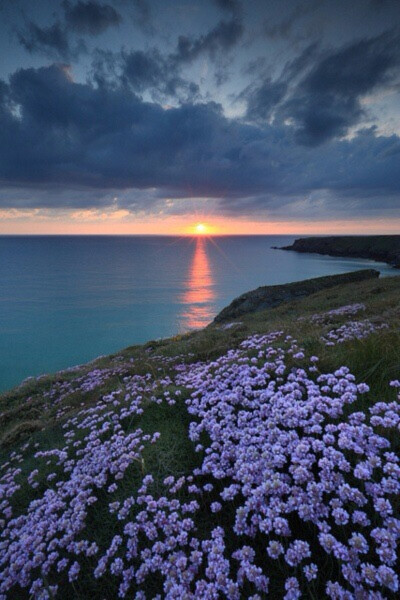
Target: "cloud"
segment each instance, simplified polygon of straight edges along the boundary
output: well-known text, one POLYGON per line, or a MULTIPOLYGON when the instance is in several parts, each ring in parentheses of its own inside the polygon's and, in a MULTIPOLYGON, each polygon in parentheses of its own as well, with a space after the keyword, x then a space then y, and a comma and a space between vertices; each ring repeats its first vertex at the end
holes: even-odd
POLYGON ((9 90, 9 89, 6 83, 2 80, 0 80, 0 111, 6 111, 7 109, 7 101, 9 90))
POLYGON ((163 102, 169 98, 176 102, 193 101, 201 96, 198 85, 183 78, 179 64, 168 56, 164 56, 155 48, 151 48, 146 51, 138 50, 128 52, 123 50, 119 53, 113 53, 109 51, 97 50, 93 55, 91 75, 92 81, 99 87, 116 87, 122 85, 141 97, 146 91, 154 101, 163 102))
POLYGON ((122 72, 122 77, 131 85, 133 90, 137 92, 142 92, 148 88, 156 88, 169 77, 166 62, 157 49, 153 49, 146 52, 140 50, 122 54, 123 61, 122 72))
POLYGON ((287 118, 292 118, 297 128, 297 137, 300 142, 307 145, 317 145, 335 137, 346 135, 350 127, 360 122, 365 112, 360 100, 367 94, 390 81, 398 75, 397 70, 400 63, 400 41, 398 36, 386 33, 374 38, 360 40, 338 50, 334 50, 319 60, 300 82, 285 105, 283 112, 287 118))
POLYGON ((93 81, 102 86, 106 85, 122 83, 138 94, 148 91, 153 99, 159 101, 169 97, 176 101, 182 102, 193 101, 200 98, 200 89, 198 84, 188 80, 181 74, 184 67, 205 54, 214 60, 217 67, 214 76, 217 85, 225 83, 229 77, 226 62, 221 62, 223 52, 232 48, 238 41, 243 33, 243 27, 240 21, 236 19, 228 21, 221 21, 207 33, 196 38, 192 39, 186 36, 179 36, 176 50, 169 54, 163 54, 156 48, 149 48, 145 51, 141 50, 122 51, 118 53, 101 50, 96 50, 93 55, 91 76, 93 81))
POLYGON ((152 22, 152 12, 150 4, 145 0, 133 0, 132 4, 134 11, 134 15, 133 19, 135 24, 139 26, 143 31, 149 34, 154 34, 155 32, 152 22))
POLYGON ((398 79, 398 68, 400 64, 400 37, 392 33, 385 33, 373 38, 359 40, 341 48, 322 52, 318 44, 314 43, 306 47, 296 58, 285 65, 279 78, 272 80, 269 76, 260 77, 241 92, 238 97, 247 101, 247 119, 257 121, 270 119, 272 114, 283 122, 290 123, 294 128, 297 141, 304 146, 317 146, 335 138, 346 136, 351 128, 357 125, 368 116, 362 102, 363 98, 375 91, 386 86, 395 84, 398 79))
POLYGON ((237 0, 214 0, 214 2, 221 10, 229 12, 233 14, 237 13, 240 11, 241 7, 241 3, 237 0))
POLYGON ((174 103, 190 102, 201 99, 199 84, 187 79, 183 74, 184 69, 194 61, 206 54, 214 63, 215 69, 213 76, 217 86, 221 85, 229 79, 228 63, 223 53, 233 48, 243 34, 243 26, 240 20, 234 17, 230 21, 221 20, 205 34, 192 38, 185 36, 179 36, 175 51, 163 54, 155 47, 144 50, 127 50, 123 48, 120 52, 98 49, 93 52, 90 76, 92 81, 102 87, 123 85, 129 87, 135 94, 143 95, 146 91, 154 101, 163 102, 169 99, 174 103))
POLYGON ((79 0, 76 4, 72 4, 69 0, 64 0, 63 5, 65 15, 65 19, 69 27, 73 30, 80 33, 84 33, 92 35, 98 35, 105 31, 107 28, 120 25, 122 18, 119 12, 112 5, 98 3, 91 0, 87 1, 79 0))
POLYGON ((75 58, 81 53, 87 50, 82 40, 71 46, 66 29, 58 22, 48 27, 41 27, 32 22, 28 22, 27 26, 18 33, 18 39, 22 46, 30 53, 39 53, 52 58, 61 58, 65 60, 69 60, 75 58))
MULTIPOLYGON (((321 0, 306 0, 306 1, 298 3, 294 8, 292 12, 286 13, 283 11, 279 14, 284 16, 283 18, 277 22, 271 21, 270 16, 264 20, 263 29, 266 36, 273 39, 280 38, 287 38, 292 35, 293 29, 296 23, 300 20, 316 10, 320 7, 322 3, 321 0)), ((304 32, 301 36, 299 37, 304 37, 304 32)))
POLYGON ((307 46, 293 59, 287 62, 284 66, 281 75, 276 79, 272 80, 270 76, 266 73, 265 61, 260 57, 246 65, 244 72, 248 74, 258 74, 256 79, 249 85, 238 95, 237 100, 246 100, 247 106, 246 117, 248 120, 257 122, 268 121, 276 111, 277 107, 281 104, 283 100, 296 86, 300 78, 304 73, 315 61, 318 45, 314 43, 307 46))
POLYGON ((378 12, 390 10, 393 15, 400 15, 400 6, 397 0, 370 0, 369 4, 372 9, 378 12))
POLYGON ((115 90, 74 83, 63 66, 54 66, 46 68, 19 70, 10 79, 10 90, 14 103, 19 106, 19 118, 8 112, 3 120, 4 140, 14 140, 10 147, 2 146, 0 174, 1 179, 16 183, 26 181, 39 184, 57 182, 63 185, 73 184, 91 187, 139 187, 171 187, 185 189, 185 181, 206 193, 213 193, 226 186, 224 173, 227 166, 230 171, 229 160, 225 159, 226 167, 221 170, 217 163, 225 158, 219 154, 224 147, 224 130, 236 127, 223 118, 220 107, 212 103, 203 105, 186 105, 168 110, 154 104, 144 102, 125 88, 115 90), (212 176, 209 183, 207 173, 209 168, 212 176))
POLYGON ((26 194, 1 193, 0 204, 3 208, 63 207, 86 208, 107 206, 115 195, 119 197, 116 209, 149 210, 164 198, 220 198, 220 210, 225 214, 271 214, 283 216, 303 211, 303 217, 314 218, 316 209, 325 214, 339 209, 350 214, 368 213, 376 209, 378 197, 382 199, 383 210, 392 212, 398 207, 400 195, 400 172, 398 168, 400 141, 398 136, 379 136, 374 128, 362 130, 351 140, 334 140, 319 147, 298 145, 292 127, 280 123, 251 125, 236 119, 226 118, 220 105, 212 102, 195 104, 191 103, 168 109, 154 103, 145 102, 126 86, 114 87, 75 83, 66 65, 54 65, 49 67, 24 69, 14 73, 8 85, 3 82, 0 88, 0 179, 3 190, 37 190, 26 194), (132 201, 132 192, 141 200, 132 201))
POLYGON ((140 51, 135 51, 128 53, 122 53, 122 73, 121 78, 124 83, 128 83, 132 90, 137 93, 142 93, 146 90, 150 90, 154 99, 160 99, 165 96, 184 101, 193 100, 199 96, 199 88, 197 84, 188 81, 181 77, 178 67, 174 62, 167 58, 162 57, 160 53, 155 49, 146 52, 140 51))
POLYGON ((241 73, 244 74, 254 75, 264 71, 267 63, 266 56, 259 56, 252 59, 247 62, 241 69, 241 73))
POLYGON ((118 26, 122 20, 121 16, 111 5, 98 3, 91 1, 85 2, 80 0, 74 5, 69 0, 64 0, 62 4, 64 10, 65 22, 57 21, 49 26, 42 27, 29 20, 25 27, 18 32, 18 38, 20 43, 28 52, 41 54, 54 59, 73 60, 83 53, 88 51, 82 38, 73 43, 70 39, 70 32, 98 35, 111 26, 118 26))
POLYGON ((221 50, 226 51, 233 47, 238 42, 242 35, 244 30, 241 21, 235 18, 229 21, 225 21, 221 20, 215 27, 206 34, 199 37, 193 40, 187 36, 179 36, 177 48, 174 57, 175 61, 179 63, 190 63, 201 55, 207 53, 213 59, 221 50))
POLYGON ((287 90, 287 83, 283 81, 272 81, 268 77, 262 84, 249 92, 245 91, 244 95, 247 95, 247 117, 254 121, 267 121, 271 116, 275 108, 283 98, 287 90))

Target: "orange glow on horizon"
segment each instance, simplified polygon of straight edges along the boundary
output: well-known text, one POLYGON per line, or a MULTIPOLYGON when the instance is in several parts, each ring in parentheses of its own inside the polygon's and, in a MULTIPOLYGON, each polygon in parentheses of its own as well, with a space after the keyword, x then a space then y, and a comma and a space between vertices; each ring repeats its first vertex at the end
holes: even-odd
POLYGON ((124 210, 71 210, 57 211, 42 209, 0 209, 0 234, 43 235, 152 235, 208 236, 229 235, 287 235, 328 234, 332 235, 349 234, 397 234, 400 227, 400 219, 378 219, 315 221, 284 221, 252 220, 248 218, 228 218, 213 214, 197 213, 189 215, 168 215, 149 217, 133 215, 124 210), (196 230, 198 226, 206 227, 204 231, 196 230))
POLYGON ((188 227, 186 226, 182 232, 183 235, 206 236, 215 235, 219 235, 221 232, 220 228, 214 225, 210 225, 208 222, 200 221, 198 223, 192 224, 188 227))

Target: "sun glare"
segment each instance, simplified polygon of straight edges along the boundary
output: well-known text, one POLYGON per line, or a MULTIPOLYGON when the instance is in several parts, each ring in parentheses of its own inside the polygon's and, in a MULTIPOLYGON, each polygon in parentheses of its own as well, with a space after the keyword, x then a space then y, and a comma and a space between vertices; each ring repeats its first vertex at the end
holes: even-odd
MULTIPOLYGON (((218 235, 219 231, 218 225, 212 224, 208 221, 193 221, 189 224, 185 230, 183 234, 198 237, 202 236, 207 237, 218 235)), ((203 217, 197 216, 198 219, 203 217)))
POLYGON ((195 225, 195 233, 198 235, 203 235, 207 233, 207 226, 203 223, 199 223, 195 225))

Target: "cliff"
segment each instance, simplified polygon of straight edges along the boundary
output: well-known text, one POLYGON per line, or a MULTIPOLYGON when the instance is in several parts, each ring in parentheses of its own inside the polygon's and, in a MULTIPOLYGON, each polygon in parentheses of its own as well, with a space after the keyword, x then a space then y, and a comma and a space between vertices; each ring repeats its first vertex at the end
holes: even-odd
POLYGON ((275 307, 285 302, 305 297, 324 289, 330 288, 338 285, 358 282, 379 277, 379 272, 373 269, 367 269, 338 275, 326 276, 282 285, 268 286, 263 286, 248 292, 236 298, 215 317, 214 322, 220 323, 240 317, 246 314, 275 307))
POLYGON ((307 253, 316 253, 325 255, 372 259, 381 262, 385 262, 392 265, 397 268, 400 268, 400 235, 372 235, 370 236, 340 236, 318 237, 299 238, 290 246, 283 247, 281 249, 307 253))

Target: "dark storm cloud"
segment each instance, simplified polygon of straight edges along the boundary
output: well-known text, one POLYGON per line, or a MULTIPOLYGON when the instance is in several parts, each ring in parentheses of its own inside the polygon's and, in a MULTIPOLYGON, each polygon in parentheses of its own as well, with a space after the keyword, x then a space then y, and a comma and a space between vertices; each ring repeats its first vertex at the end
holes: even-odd
POLYGON ((352 126, 357 125, 367 113, 361 102, 363 98, 384 86, 398 82, 400 59, 400 37, 392 33, 386 33, 374 38, 360 40, 342 48, 318 54, 318 44, 311 44, 295 59, 286 65, 279 79, 272 81, 267 77, 258 84, 251 85, 242 92, 241 96, 247 98, 247 117, 252 120, 269 119, 273 110, 280 119, 289 119, 295 128, 297 141, 304 145, 319 145, 336 137, 344 136, 352 126))
MULTIPOLYGON (((185 104, 175 108, 166 109, 154 103, 146 103, 127 88, 96 87, 73 82, 67 66, 53 66, 47 68, 18 70, 11 78, 8 86, 3 83, 0 88, 0 103, 3 98, 0 120, 2 135, 0 141, 0 178, 3 187, 35 187, 81 188, 88 191, 81 196, 82 206, 104 206, 105 190, 157 189, 160 196, 230 198, 222 206, 225 212, 238 213, 272 210, 284 216, 289 209, 293 211, 300 196, 324 190, 337 196, 356 199, 346 204, 350 215, 354 206, 367 212, 376 205, 377 198, 398 198, 400 190, 400 172, 398 168, 400 141, 397 136, 378 136, 373 128, 362 131, 352 140, 335 141, 318 148, 299 146, 295 141, 291 127, 276 125, 253 126, 224 116, 221 106, 212 102, 205 104, 185 104)), ((76 193, 70 201, 68 195, 54 196, 54 207, 77 206, 78 201, 76 193)), ((11 194, 2 199, 2 206, 14 206, 11 194)), ((303 213, 315 211, 315 205, 309 203, 303 213)), ((37 193, 35 205, 42 206, 41 194, 37 193)), ((52 203, 47 193, 46 206, 52 203)))
POLYGON ((169 75, 166 62, 157 50, 154 49, 147 52, 141 51, 135 51, 123 54, 123 70, 122 75, 129 83, 136 92, 141 92, 148 88, 154 88, 159 86, 165 79, 169 75))
POLYGON ((226 11, 233 13, 237 13, 241 8, 241 3, 237 0, 214 0, 214 2, 221 10, 226 11))
POLYGON ((296 56, 285 64, 282 73, 282 79, 288 81, 293 86, 304 73, 307 70, 318 64, 321 59, 321 53, 320 44, 317 42, 312 42, 304 47, 301 52, 297 53, 296 56))
MULTIPOLYGON (((192 11, 181 5, 175 21, 163 6, 157 15, 153 3, 142 0, 90 2, 71 0, 53 17, 55 25, 40 27, 28 21, 20 41, 29 52, 41 52, 65 64, 15 70, 8 81, 0 81, 0 207, 82 207, 158 211, 165 198, 178 199, 171 211, 184 211, 187 198, 203 197, 224 215, 272 215, 279 219, 393 214, 400 204, 400 137, 383 132, 396 130, 395 92, 399 90, 400 47, 398 34, 385 32, 388 22, 373 23, 391 10, 395 14, 394 2, 367 2, 365 12, 357 0, 353 11, 365 24, 340 28, 347 3, 337 0, 342 9, 330 32, 304 39, 298 29, 317 31, 320 21, 334 10, 329 2, 294 2, 283 11, 279 2, 253 2, 256 7, 273 6, 255 15, 247 6, 231 0, 213 0, 192 11), (92 35, 105 31, 101 46, 93 50, 93 40, 87 41, 91 54, 75 68, 72 61, 85 47, 77 45, 77 32, 92 35), (143 31, 131 40, 128 22, 155 36, 143 46, 143 31), (247 109, 234 118, 226 118, 235 98, 241 101, 233 108, 247 109), (102 11, 101 18, 93 17, 93 9, 113 8, 118 17, 102 11), (160 21, 165 17, 172 30, 161 33, 160 21), (120 24, 120 14, 124 20, 117 37, 110 27, 120 24), (267 16, 270 31, 261 30, 267 16), (73 22, 80 10, 80 21, 73 22), (210 101, 217 97, 222 104, 210 101)), ((44 18, 44 13, 31 14, 25 18, 44 18)))
MULTIPOLYGON (((1 122, 5 134, 2 138, 0 177, 10 183, 33 182, 42 183, 46 181, 100 187, 162 187, 177 186, 184 190, 186 181, 201 193, 210 193, 226 187, 225 170, 217 164, 225 161, 230 172, 229 161, 222 154, 231 150, 231 143, 237 129, 238 144, 246 131, 227 121, 217 105, 185 105, 179 108, 166 110, 157 105, 143 102, 126 89, 113 90, 96 88, 71 82, 65 67, 54 67, 20 70, 10 80, 10 91, 13 100, 19 107, 19 117, 7 111, 1 122), (225 141, 223 136, 231 131, 225 141)), ((240 184, 239 177, 232 172, 236 184, 240 184)))
POLYGON ((163 54, 156 48, 150 48, 146 50, 135 50, 128 52, 124 50, 118 53, 114 53, 96 50, 93 56, 91 77, 99 85, 109 84, 113 81, 127 85, 136 93, 142 94, 146 91, 150 92, 152 98, 159 101, 168 96, 180 101, 192 101, 200 97, 200 92, 198 84, 187 80, 182 74, 182 69, 203 55, 210 57, 215 64, 214 79, 217 85, 221 85, 227 81, 229 77, 226 58, 223 61, 223 53, 235 46, 243 33, 243 27, 240 21, 235 18, 229 21, 220 21, 205 34, 192 39, 185 36, 179 36, 176 50, 169 54, 163 54))
POLYGON ((82 53, 88 51, 83 40, 71 41, 69 33, 73 32, 92 35, 98 35, 109 27, 119 25, 122 20, 121 15, 110 5, 97 3, 92 1, 84 2, 80 0, 76 4, 66 0, 62 4, 64 11, 65 23, 58 20, 51 25, 42 27, 31 21, 27 22, 26 26, 18 31, 18 39, 20 43, 28 52, 41 54, 55 59, 74 60, 82 53))
POLYGON ((258 86, 250 91, 245 90, 243 95, 247 97, 247 116, 254 121, 267 121, 271 116, 273 111, 283 98, 287 90, 287 83, 283 81, 271 81, 270 79, 266 79, 258 86))
POLYGON ((227 51, 237 44, 243 33, 244 29, 240 20, 235 18, 229 21, 221 21, 212 29, 208 33, 197 38, 192 39, 187 36, 179 36, 177 48, 174 58, 178 63, 189 63, 203 54, 207 54, 212 58, 221 51, 227 51))
POLYGON ((133 0, 132 5, 134 9, 134 23, 137 25, 147 33, 151 33, 154 34, 154 29, 152 25, 152 13, 150 3, 146 0, 133 0))
POLYGON ((120 14, 112 5, 99 3, 90 0, 86 1, 79 0, 75 3, 67 0, 64 0, 63 5, 66 21, 69 27, 75 31, 92 35, 98 35, 110 27, 117 26, 122 22, 122 18, 120 14))
POLYGON ((244 72, 251 75, 255 74, 259 76, 237 96, 239 100, 246 100, 247 104, 246 118, 251 121, 265 121, 271 118, 272 114, 288 93, 289 89, 294 89, 305 70, 315 63, 318 48, 318 44, 314 43, 307 46, 293 59, 286 63, 279 78, 274 80, 265 74, 265 61, 260 57, 256 60, 247 64, 245 68, 244 72))
POLYGON ((37 53, 54 58, 61 58, 65 60, 69 60, 77 57, 82 52, 86 50, 84 43, 80 41, 75 44, 71 45, 67 31, 61 23, 57 22, 48 27, 41 27, 32 22, 28 22, 25 28, 18 32, 18 38, 21 45, 30 53, 37 53))
MULTIPOLYGON (((263 28, 265 35, 271 38, 286 38, 292 34, 294 27, 298 21, 308 15, 320 5, 321 7, 322 3, 321 0, 307 0, 297 4, 291 12, 287 13, 284 11, 280 11, 280 18, 276 21, 271 21, 271 17, 267 17, 264 21, 263 28)), ((303 37, 304 34, 299 36, 303 37)))
POLYGON ((265 56, 260 56, 250 60, 247 64, 242 67, 241 72, 242 74, 255 75, 259 73, 264 71, 266 66, 267 61, 265 56))
POLYGON ((146 51, 138 50, 129 52, 123 51, 117 54, 110 52, 98 50, 93 54, 91 79, 99 88, 112 87, 116 88, 120 86, 127 88, 136 94, 142 95, 147 91, 154 101, 161 102, 169 98, 181 102, 193 101, 200 98, 199 87, 196 83, 189 81, 182 77, 179 64, 169 56, 163 56, 155 47, 146 51))
POLYGON ((370 0, 369 4, 371 8, 378 12, 389 10, 395 15, 397 13, 400 17, 400 3, 396 0, 370 0))
POLYGON ((149 90, 154 98, 165 96, 169 96, 175 98, 190 100, 195 99, 199 93, 199 88, 197 84, 187 81, 181 77, 178 66, 175 61, 168 58, 164 58, 157 49, 153 49, 146 52, 140 51, 136 51, 129 53, 122 52, 122 67, 121 78, 123 82, 129 85, 134 92, 139 93, 149 90))
POLYGON ((298 138, 302 143, 312 145, 319 144, 334 137, 345 135, 350 127, 358 123, 365 112, 359 101, 367 94, 386 84, 398 75, 398 67, 400 63, 400 41, 398 35, 384 34, 375 38, 359 41, 344 48, 334 51, 320 60, 302 80, 287 103, 284 109, 287 115, 293 118, 298 128, 297 132, 298 138))

